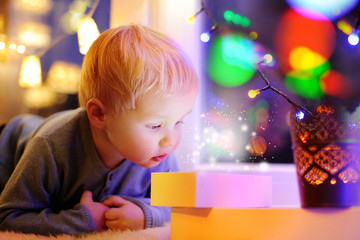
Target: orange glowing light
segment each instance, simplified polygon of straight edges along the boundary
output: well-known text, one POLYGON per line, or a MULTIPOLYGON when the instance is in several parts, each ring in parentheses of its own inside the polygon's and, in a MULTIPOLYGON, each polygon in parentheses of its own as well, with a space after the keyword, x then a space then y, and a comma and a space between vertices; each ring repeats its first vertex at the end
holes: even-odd
POLYGON ((300 134, 299 137, 302 142, 305 143, 308 141, 310 134, 309 132, 305 132, 305 134, 300 134))
POLYGON ((249 90, 248 95, 250 98, 255 98, 260 92, 260 90, 256 89, 258 90, 249 90))
POLYGON ((337 180, 334 178, 332 178, 330 182, 332 185, 336 184, 337 180))
POLYGON ((336 111, 331 107, 323 105, 319 105, 316 110, 318 114, 323 114, 327 115, 332 114, 336 111))
POLYGON ((263 155, 266 151, 267 150, 267 146, 266 142, 264 138, 260 136, 253 136, 250 140, 249 145, 249 149, 248 149, 251 154, 255 156, 259 156, 263 155))

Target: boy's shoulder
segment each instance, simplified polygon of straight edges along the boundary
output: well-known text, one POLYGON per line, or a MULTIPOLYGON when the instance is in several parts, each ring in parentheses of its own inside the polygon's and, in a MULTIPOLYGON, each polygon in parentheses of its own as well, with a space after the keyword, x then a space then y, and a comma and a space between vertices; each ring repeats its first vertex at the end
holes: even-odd
POLYGON ((46 118, 36 131, 33 136, 50 136, 56 134, 70 133, 76 129, 80 126, 84 124, 88 126, 86 112, 84 109, 78 108, 77 109, 67 110, 56 113, 46 118))

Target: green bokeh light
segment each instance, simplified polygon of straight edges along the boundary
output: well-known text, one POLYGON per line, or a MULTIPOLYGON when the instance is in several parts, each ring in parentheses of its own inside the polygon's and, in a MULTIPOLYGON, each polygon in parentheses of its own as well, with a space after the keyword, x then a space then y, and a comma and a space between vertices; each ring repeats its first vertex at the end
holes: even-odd
POLYGON ((294 93, 308 99, 318 99, 324 96, 324 93, 321 88, 320 83, 320 77, 327 71, 331 68, 330 64, 328 61, 313 69, 305 71, 297 70, 292 71, 288 73, 285 77, 285 84, 288 89, 294 93))
POLYGON ((236 87, 245 83, 251 79, 255 72, 255 64, 256 60, 255 47, 254 43, 243 35, 236 33, 237 34, 220 35, 215 38, 210 50, 208 69, 208 73, 213 81, 218 84, 225 87, 236 87))
POLYGON ((230 10, 225 10, 223 16, 224 14, 224 20, 225 18, 226 22, 230 23, 230 22, 236 25, 241 25, 239 26, 245 27, 245 28, 250 26, 250 19, 248 18, 235 13, 230 10))

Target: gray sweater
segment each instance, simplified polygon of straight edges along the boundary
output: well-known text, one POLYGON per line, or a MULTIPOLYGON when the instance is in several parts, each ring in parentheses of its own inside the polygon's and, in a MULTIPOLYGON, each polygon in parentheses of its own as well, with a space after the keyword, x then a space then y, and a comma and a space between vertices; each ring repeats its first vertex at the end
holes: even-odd
POLYGON ((96 226, 89 212, 85 206, 79 203, 82 193, 86 190, 90 190, 93 194, 94 201, 102 201, 111 195, 118 195, 140 206, 144 212, 146 220, 146 227, 153 227, 160 226, 170 218, 170 208, 150 206, 150 186, 151 172, 178 171, 175 159, 171 156, 154 168, 143 168, 125 159, 116 169, 111 170, 103 166, 95 148, 90 132, 89 123, 85 110, 79 109, 62 112, 45 119, 32 115, 22 115, 9 122, 0 136, 0 230, 7 230, 45 235, 72 234, 76 235, 96 231, 96 226))

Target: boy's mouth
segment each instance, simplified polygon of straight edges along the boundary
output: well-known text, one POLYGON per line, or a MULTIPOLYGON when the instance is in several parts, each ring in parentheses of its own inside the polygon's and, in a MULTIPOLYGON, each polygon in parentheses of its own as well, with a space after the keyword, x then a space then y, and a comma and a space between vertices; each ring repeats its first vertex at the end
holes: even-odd
POLYGON ((166 159, 167 155, 168 154, 162 154, 164 155, 160 155, 152 158, 152 160, 156 161, 157 162, 161 162, 166 159))

